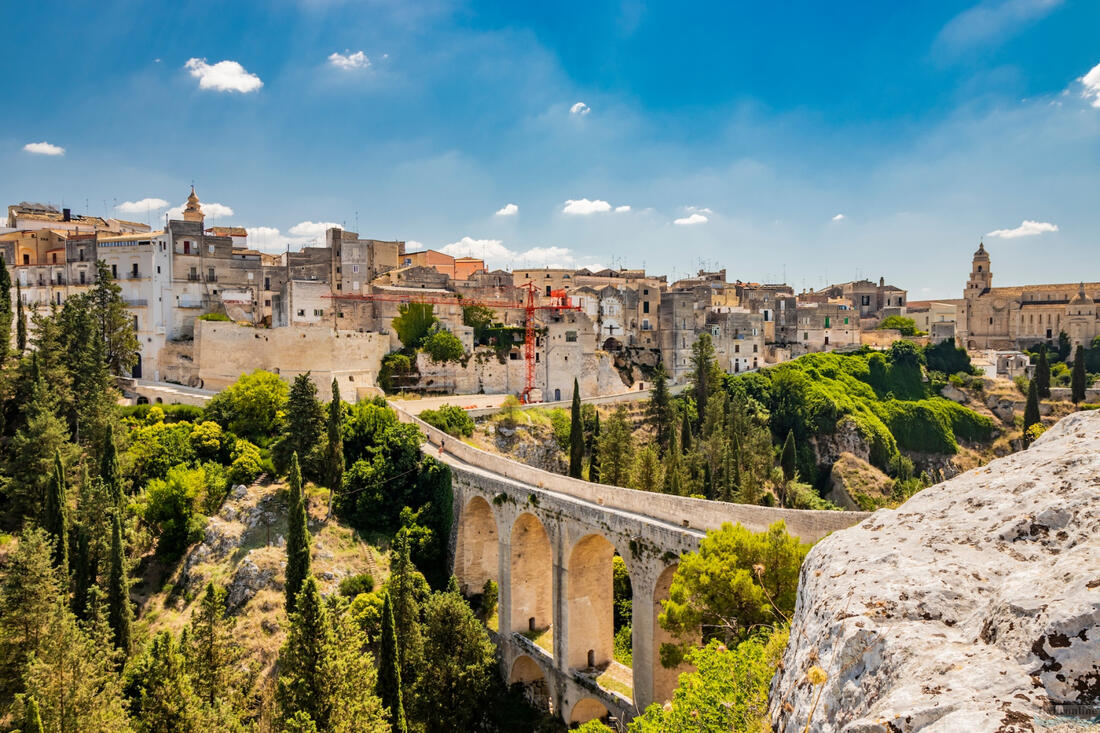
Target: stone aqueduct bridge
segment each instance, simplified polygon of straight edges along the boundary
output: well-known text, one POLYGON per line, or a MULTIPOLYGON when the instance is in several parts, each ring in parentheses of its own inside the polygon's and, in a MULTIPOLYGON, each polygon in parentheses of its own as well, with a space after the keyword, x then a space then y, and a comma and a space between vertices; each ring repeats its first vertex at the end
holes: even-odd
POLYGON ((423 448, 451 467, 455 514, 450 542, 453 571, 465 592, 478 593, 488 578, 499 584, 497 640, 506 681, 525 683, 530 699, 572 723, 610 714, 623 721, 630 720, 652 702, 668 700, 681 670, 663 669, 658 657, 659 644, 668 637, 656 622, 681 553, 697 549, 706 531, 734 521, 758 532, 781 518, 791 533, 808 542, 855 524, 869 515, 859 512, 804 511, 725 503, 637 491, 563 477, 481 451, 439 431, 395 406, 401 420, 417 424, 433 445, 423 448), (619 553, 629 571, 633 592, 633 671, 613 662, 613 557, 619 553))

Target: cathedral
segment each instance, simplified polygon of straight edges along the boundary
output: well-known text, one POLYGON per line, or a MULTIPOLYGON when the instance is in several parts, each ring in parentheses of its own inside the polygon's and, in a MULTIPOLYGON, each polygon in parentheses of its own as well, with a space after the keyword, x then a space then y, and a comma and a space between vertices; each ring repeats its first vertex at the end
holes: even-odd
POLYGON ((1026 285, 1013 287, 993 287, 989 255, 982 243, 974 254, 970 276, 963 293, 964 313, 961 319, 959 337, 961 344, 969 349, 1016 349, 1025 348, 1038 342, 1056 341, 1063 330, 1074 345, 1081 344, 1089 347, 1100 331, 1095 299, 1100 296, 1100 283, 1026 285))

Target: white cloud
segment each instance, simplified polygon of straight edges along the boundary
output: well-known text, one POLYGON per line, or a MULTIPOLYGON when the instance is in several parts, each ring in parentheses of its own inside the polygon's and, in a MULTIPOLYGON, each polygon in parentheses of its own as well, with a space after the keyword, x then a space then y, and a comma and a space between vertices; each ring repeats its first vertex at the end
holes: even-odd
POLYGON ((614 208, 614 213, 625 213, 631 211, 631 205, 619 205, 614 208))
POLYGON ((531 267, 574 267, 579 266, 571 250, 567 248, 553 246, 545 247, 533 247, 523 251, 514 251, 505 246, 501 240, 491 239, 477 239, 466 236, 458 241, 440 247, 439 251, 455 257, 473 257, 485 259, 489 268, 522 264, 531 267))
POLYGON ((495 216, 514 216, 519 212, 519 206, 513 203, 509 203, 495 212, 495 216))
POLYGON ((1084 87, 1082 94, 1084 98, 1093 100, 1090 102, 1093 107, 1100 108, 1100 64, 1097 64, 1087 73, 1079 79, 1084 87))
POLYGON ((611 211, 611 206, 607 201, 601 200, 590 200, 586 198, 576 200, 567 200, 564 205, 561 213, 573 215, 587 215, 611 211))
POLYGON ((591 110, 589 106, 583 102, 577 102, 570 107, 570 114, 576 116, 584 116, 589 114, 591 110))
POLYGON ((1012 229, 1000 229, 989 232, 987 236, 1007 239, 1038 235, 1043 233, 1060 231, 1057 225, 1047 222, 1041 222, 1029 220, 1024 220, 1019 227, 1012 229))
POLYGON ((985 0, 956 15, 941 30, 934 41, 934 50, 953 56, 977 46, 997 44, 1017 34, 1030 24, 1041 19, 1062 4, 1063 0, 985 0))
POLYGON ((699 213, 693 213, 688 216, 675 219, 672 223, 682 226, 687 226, 705 223, 709 221, 708 217, 699 213))
POLYGON ((35 142, 24 145, 23 149, 27 152, 34 154, 53 156, 59 156, 64 154, 65 148, 44 141, 42 142, 35 142))
POLYGON ((695 212, 708 215, 713 214, 712 210, 706 207, 698 207, 689 205, 685 207, 686 211, 691 212, 695 212))
POLYGON ((125 214, 139 214, 162 209, 168 206, 168 202, 160 198, 145 198, 137 201, 126 201, 120 204, 115 207, 118 212, 125 214))
POLYGON ((412 240, 408 240, 405 244, 405 248, 406 252, 419 251, 425 249, 425 245, 418 241, 412 240))
POLYGON ((278 228, 265 226, 246 227, 248 247, 268 252, 284 252, 287 241, 278 228))
POLYGON ((845 215, 841 213, 839 213, 832 217, 832 221, 840 221, 844 219, 845 219, 845 215))
POLYGON ((223 60, 212 65, 207 63, 205 59, 190 58, 183 67, 189 70, 192 76, 199 79, 199 88, 220 91, 247 93, 255 91, 262 87, 263 83, 257 75, 247 72, 241 64, 235 61, 223 60))
MULTIPOLYGON (((214 202, 208 203, 202 201, 201 206, 204 215, 206 219, 219 219, 235 215, 233 209, 228 206, 214 202)), ((169 220, 181 220, 185 204, 170 209, 166 212, 169 220)))
POLYGON ((331 65, 339 69, 346 71, 368 68, 371 64, 369 59, 362 50, 352 53, 348 53, 342 54, 335 52, 329 55, 328 60, 331 65))
POLYGON ((341 225, 333 222, 315 222, 306 220, 294 225, 289 230, 290 235, 298 238, 309 239, 323 239, 326 231, 331 228, 337 228, 341 225))

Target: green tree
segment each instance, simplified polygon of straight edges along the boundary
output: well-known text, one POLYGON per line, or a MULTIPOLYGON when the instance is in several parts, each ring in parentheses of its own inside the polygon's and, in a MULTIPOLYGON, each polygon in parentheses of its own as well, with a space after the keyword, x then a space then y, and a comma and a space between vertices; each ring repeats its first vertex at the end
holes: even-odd
POLYGON ((112 519, 112 534, 108 586, 108 622, 113 634, 114 645, 126 655, 130 647, 133 612, 129 595, 129 582, 119 511, 116 511, 112 519))
POLYGON ((682 418, 674 415, 669 431, 670 440, 664 461, 664 467, 665 491, 670 494, 677 495, 683 495, 685 478, 684 473, 684 462, 681 447, 681 431, 680 422, 682 418))
POLYGON ((97 266, 95 285, 88 295, 99 327, 103 346, 103 354, 109 370, 113 374, 127 377, 138 358, 139 345, 133 324, 133 320, 122 297, 121 288, 114 280, 106 263, 99 259, 97 266))
POLYGON ((601 434, 600 417, 597 409, 594 416, 591 440, 593 448, 590 455, 588 480, 593 483, 600 483, 601 479, 601 475, 599 453, 599 449, 601 434))
POLYGON ((345 468, 342 431, 345 411, 341 400, 338 382, 334 377, 332 384, 332 398, 328 407, 326 430, 327 438, 325 460, 326 476, 330 490, 334 493, 338 492, 342 487, 345 468))
POLYGON ((62 578, 67 580, 69 571, 68 547, 69 543, 68 496, 67 485, 60 450, 55 451, 54 468, 46 496, 42 526, 51 536, 54 548, 53 561, 62 578))
POLYGON ((16 431, 5 453, 10 482, 5 489, 10 505, 9 511, 14 515, 38 516, 45 502, 50 482, 54 473, 54 461, 58 452, 71 453, 72 447, 68 442, 69 432, 57 412, 58 404, 44 379, 39 378, 32 387, 30 399, 24 410, 24 422, 16 431))
POLYGON ((419 348, 434 326, 438 323, 438 319, 434 316, 434 307, 430 304, 414 302, 400 305, 398 309, 399 315, 393 319, 393 329, 407 351, 412 352, 419 348))
POLYGON ((1071 398, 1075 405, 1085 400, 1086 392, 1086 381, 1085 354, 1083 346, 1079 344, 1076 349, 1074 356, 1071 379, 1071 398))
POLYGON ((414 686, 419 677, 424 653, 424 644, 421 626, 421 606, 428 593, 428 583, 412 562, 410 554, 411 549, 408 533, 403 531, 395 537, 391 551, 390 576, 386 584, 386 589, 391 599, 398 643, 398 654, 402 682, 406 689, 414 686))
POLYGON ((581 478, 584 458, 584 429, 581 408, 581 400, 578 381, 575 377, 571 407, 570 420, 569 447, 570 451, 569 460, 569 476, 576 478, 581 478))
POLYGON ((2 367, 7 357, 10 346, 11 334, 11 329, 13 314, 11 305, 12 301, 11 292, 11 281, 10 274, 4 261, 0 257, 0 367, 2 367))
POLYGON ((1072 343, 1068 335, 1065 331, 1060 331, 1058 338, 1058 353, 1060 361, 1065 362, 1072 351, 1072 343))
POLYGON ((331 633, 326 610, 315 579, 310 575, 304 582, 295 603, 295 610, 290 616, 290 623, 286 640, 280 652, 276 697, 284 719, 289 719, 299 712, 306 712, 322 731, 327 726, 329 710, 327 670, 327 655, 332 643, 331 633))
POLYGON ((244 652, 237 642, 235 634, 236 619, 227 613, 225 589, 209 582, 188 627, 187 642, 184 647, 189 672, 192 676, 196 693, 207 707, 213 709, 224 707, 231 709, 242 704, 243 684, 241 666, 244 652))
POLYGON ((782 449, 780 463, 785 481, 794 481, 796 474, 796 450, 793 430, 789 430, 782 449))
POLYGON ((651 444, 647 444, 635 452, 631 472, 630 486, 639 490, 653 492, 661 492, 664 486, 664 470, 656 448, 651 444))
POLYGON ((121 506, 123 492, 121 472, 114 435, 113 426, 108 425, 101 451, 100 472, 100 478, 105 488, 112 505, 121 506))
POLYGON ((1037 379, 1032 379, 1029 384, 1027 401, 1024 413, 1023 429, 1025 433, 1032 425, 1039 424, 1041 420, 1039 408, 1038 389, 1037 379))
POLYGON ((284 471, 289 467, 291 454, 297 454, 300 461, 305 461, 319 441, 324 430, 325 420, 324 408, 317 398, 317 389, 308 371, 296 376, 290 389, 285 414, 285 421, 281 436, 273 448, 273 454, 279 470, 284 471))
MULTIPOLYGON (((29 696, 25 704, 25 711, 23 721, 23 725, 20 733, 44 733, 42 722, 37 701, 34 696, 29 696)), ((0 260, 0 266, 2 266, 2 260, 0 260)))
POLYGON ((406 733, 407 727, 404 709, 400 668, 394 618, 389 593, 383 593, 382 628, 380 647, 380 665, 378 673, 377 693, 390 716, 391 730, 395 733, 406 733))
POLYGON ((306 578, 311 575, 310 548, 310 536, 307 523, 308 518, 303 495, 297 454, 293 453, 291 459, 288 480, 289 489, 288 506, 288 523, 286 543, 287 559, 285 578, 285 604, 288 615, 294 612, 296 599, 306 578))
POLYGON ((692 650, 687 656, 693 670, 683 674, 669 704, 653 703, 629 726, 630 733, 665 733, 669 731, 692 731, 696 733, 726 733, 730 731, 761 733, 771 730, 768 713, 770 683, 777 669, 787 642, 788 629, 782 626, 753 636, 732 647, 715 640, 703 647, 692 650))
POLYGON ((705 417, 709 397, 720 387, 722 374, 717 362, 716 354, 710 334, 704 331, 692 346, 691 366, 692 364, 691 379, 692 390, 698 413, 698 425, 700 428, 705 417))
POLYGON ((625 408, 620 404, 603 427, 598 446, 600 465, 600 477, 602 483, 618 486, 625 486, 629 483, 633 454, 633 440, 625 408))
POLYGON ((372 657, 366 650, 368 642, 366 635, 355 619, 348 613, 339 610, 330 615, 332 627, 332 644, 328 650, 326 662, 328 686, 327 693, 329 707, 328 730, 334 733, 388 733, 392 730, 387 720, 386 710, 376 692, 377 676, 372 657))
POLYGON ((474 729, 474 724, 483 714, 484 701, 495 673, 495 649, 488 637, 485 628, 458 592, 440 592, 432 594, 424 609, 424 667, 417 701, 418 717, 424 722, 427 733, 445 733, 449 731, 474 729))
POLYGON ((204 413, 206 417, 218 423, 224 428, 254 441, 265 441, 270 434, 281 430, 288 399, 288 386, 278 375, 262 370, 257 370, 239 377, 236 382, 217 394, 207 405, 204 413))
POLYGON ((430 359, 435 363, 460 362, 465 355, 465 350, 461 340, 449 331, 441 329, 424 338, 421 343, 422 350, 429 355, 430 359))
POLYGON ((17 280, 16 313, 16 334, 17 354, 22 355, 26 349, 27 341, 27 330, 20 284, 17 280))
POLYGON ((717 639, 728 645, 745 639, 754 626, 782 621, 776 610, 789 617, 794 608, 800 566, 809 548, 787 533, 784 522, 773 523, 764 533, 754 533, 739 525, 723 524, 720 530, 708 532, 698 551, 684 554, 670 585, 669 599, 664 602, 658 621, 676 640, 660 646, 660 659, 665 666, 674 667, 682 661, 701 633, 704 640, 717 639))
POLYGON ((1050 388, 1050 380, 1051 374, 1049 361, 1047 355, 1047 348, 1046 344, 1040 344, 1039 349, 1039 354, 1035 372, 1035 380, 1037 384, 1039 398, 1049 399, 1051 395, 1050 388))
POLYGON ((0 707, 6 707, 14 695, 23 689, 23 678, 28 660, 39 652, 48 632, 48 623, 53 603, 60 593, 60 584, 56 570, 51 561, 52 551, 50 536, 43 529, 26 526, 23 530, 0 578, 0 707))
POLYGON ((94 633, 87 633, 79 627, 64 598, 55 595, 45 616, 45 631, 42 644, 28 664, 24 678, 26 689, 33 691, 39 705, 43 728, 49 731, 94 731, 105 733, 129 731, 130 727, 116 667, 121 661, 111 644, 94 633))
POLYGON ((206 471, 202 468, 190 468, 185 465, 177 465, 169 470, 165 479, 155 478, 149 481, 144 494, 139 501, 139 512, 145 522, 155 530, 157 553, 166 558, 178 558, 190 544, 201 539, 206 520, 197 510, 196 506, 206 489, 206 471))
POLYGON ((661 451, 668 451, 674 416, 669 389, 667 383, 668 375, 662 362, 659 362, 655 371, 651 396, 648 406, 647 413, 649 421, 653 428, 656 442, 661 451))
POLYGON ((196 733, 203 730, 203 718, 200 699, 195 692, 191 677, 188 673, 185 656, 169 631, 161 631, 154 636, 147 650, 129 672, 136 697, 132 710, 137 719, 139 730, 151 733, 196 733))
POLYGON ((891 315, 883 319, 878 326, 878 330, 891 329, 898 330, 902 336, 910 337, 922 335, 922 333, 917 329, 915 321, 913 319, 898 315, 891 315))
POLYGON ((475 342, 480 343, 483 338, 485 330, 492 324, 493 320, 496 316, 495 312, 492 308, 481 305, 469 305, 463 307, 463 324, 474 329, 474 334, 475 342))

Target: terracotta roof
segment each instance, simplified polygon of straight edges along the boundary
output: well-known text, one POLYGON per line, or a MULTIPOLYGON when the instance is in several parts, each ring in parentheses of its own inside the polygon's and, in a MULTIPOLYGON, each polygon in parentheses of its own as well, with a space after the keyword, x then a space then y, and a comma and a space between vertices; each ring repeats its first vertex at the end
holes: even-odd
POLYGON ((217 236, 224 236, 247 237, 247 231, 244 227, 234 226, 216 226, 207 229, 206 231, 217 236))

